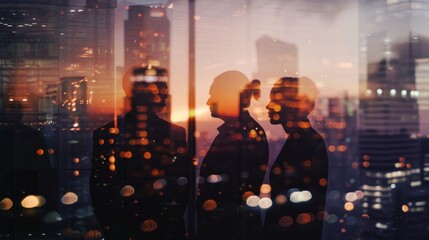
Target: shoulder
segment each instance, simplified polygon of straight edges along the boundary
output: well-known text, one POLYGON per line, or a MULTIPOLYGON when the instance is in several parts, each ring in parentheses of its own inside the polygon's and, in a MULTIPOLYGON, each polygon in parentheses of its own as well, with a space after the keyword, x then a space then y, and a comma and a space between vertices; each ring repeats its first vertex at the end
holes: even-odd
POLYGON ((246 134, 249 140, 255 140, 262 143, 266 141, 267 141, 265 131, 261 125, 252 118, 250 118, 244 123, 243 127, 244 125, 243 131, 244 129, 244 134, 246 134))
POLYGON ((180 140, 185 139, 186 139, 186 131, 184 127, 174 124, 163 119, 162 118, 163 123, 162 124, 164 125, 165 129, 169 129, 169 134, 172 138, 180 140))
POLYGON ((159 119, 158 124, 157 124, 159 128, 168 129, 173 133, 178 133, 185 132, 185 128, 182 127, 178 125, 172 123, 164 119, 160 118, 159 119))
POLYGON ((171 125, 171 127, 170 128, 173 133, 181 134, 183 134, 181 135, 186 134, 185 128, 182 127, 178 125, 170 123, 171 125))

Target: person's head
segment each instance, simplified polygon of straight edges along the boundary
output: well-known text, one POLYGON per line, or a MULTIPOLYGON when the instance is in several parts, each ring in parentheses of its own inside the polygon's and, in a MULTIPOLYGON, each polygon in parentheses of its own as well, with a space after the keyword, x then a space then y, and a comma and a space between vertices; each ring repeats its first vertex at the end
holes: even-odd
POLYGON ((227 71, 215 77, 209 92, 210 96, 206 103, 210 108, 211 116, 222 119, 237 118, 240 112, 249 107, 250 105, 251 98, 259 99, 260 93, 260 80, 253 80, 250 84, 247 77, 242 73, 238 71, 227 71))
POLYGON ((167 72, 165 69, 149 66, 145 67, 133 67, 128 70, 124 76, 122 81, 122 85, 127 98, 129 98, 133 107, 142 106, 147 107, 147 110, 153 112, 161 112, 166 104, 166 100, 168 96, 168 89, 166 81, 167 77, 167 72))
POLYGON ((271 124, 283 124, 292 123, 300 121, 306 121, 308 116, 313 109, 315 104, 315 100, 318 94, 318 91, 314 83, 309 78, 305 77, 296 78, 290 77, 285 77, 278 80, 273 87, 270 94, 270 101, 266 107, 269 111, 269 116, 271 124))

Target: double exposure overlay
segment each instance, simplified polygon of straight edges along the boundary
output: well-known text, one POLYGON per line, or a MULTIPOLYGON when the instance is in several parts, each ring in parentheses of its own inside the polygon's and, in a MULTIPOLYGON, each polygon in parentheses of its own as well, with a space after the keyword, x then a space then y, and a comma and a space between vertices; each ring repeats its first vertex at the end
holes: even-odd
POLYGON ((429 0, 100 0, 0 0, 0 239, 63 239, 236 240, 298 240, 384 240, 429 239, 429 32, 429 0))

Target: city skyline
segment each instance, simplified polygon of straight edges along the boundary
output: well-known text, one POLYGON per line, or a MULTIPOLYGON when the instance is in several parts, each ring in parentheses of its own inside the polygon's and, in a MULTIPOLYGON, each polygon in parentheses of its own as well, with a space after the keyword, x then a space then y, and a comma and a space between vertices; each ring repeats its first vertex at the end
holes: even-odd
MULTIPOLYGON (((263 8, 258 7, 258 3, 251 1, 236 1, 232 4, 228 1, 223 0, 215 3, 208 1, 198 1, 196 8, 196 59, 197 63, 196 82, 197 119, 210 120, 208 109, 205 103, 208 97, 209 87, 214 77, 222 72, 229 70, 240 70, 251 79, 257 71, 256 41, 265 34, 275 41, 285 41, 296 45, 299 53, 300 76, 307 76, 316 82, 322 96, 333 96, 344 93, 347 89, 349 95, 358 95, 358 74, 357 9, 356 4, 348 1, 337 6, 333 3, 328 5, 333 7, 320 8, 316 3, 296 3, 292 1, 286 5, 281 1, 273 1, 263 8), (291 17, 296 20, 290 22, 291 17)), ((188 55, 187 48, 187 5, 185 0, 174 1, 172 5, 165 6, 171 25, 170 93, 174 99, 172 107, 172 120, 176 122, 185 121, 188 115, 187 96, 187 88, 182 88, 183 84, 187 84, 187 62, 182 60, 188 55)), ((120 26, 126 16, 127 2, 118 2, 116 23, 117 31, 115 36, 116 46, 116 54, 115 63, 118 67, 124 64, 124 59, 121 59, 123 31, 120 26)), ((263 83, 262 90, 262 95, 268 96, 271 86, 263 83)), ((136 5, 143 2, 131 1, 130 5, 136 5)), ((119 87, 118 94, 122 92, 119 87)))
MULTIPOLYGON (((358 155, 360 170, 360 181, 361 189, 365 195, 362 205, 362 212, 368 217, 362 221, 362 229, 359 235, 364 239, 389 239, 398 236, 412 239, 416 238, 420 239, 429 236, 424 226, 413 226, 413 222, 425 221, 421 214, 428 211, 424 208, 416 209, 417 205, 426 205, 426 201, 423 196, 427 195, 428 188, 423 177, 425 163, 421 153, 423 137, 420 140, 419 107, 418 102, 420 91, 416 85, 418 59, 427 57, 427 31, 418 24, 427 20, 427 15, 421 14, 426 12, 422 5, 413 5, 411 1, 406 1, 402 3, 395 1, 372 1, 364 0, 359 2, 359 38, 361 47, 360 60, 360 109, 358 132, 359 144, 358 155), (415 232, 407 230, 414 228, 415 232)), ((420 77, 420 84, 428 82, 428 78, 420 77)))
MULTIPOLYGON (((425 24, 429 17, 429 0, 331 0, 327 1, 311 0, 196 0, 196 14, 190 18, 195 24, 195 68, 190 70, 189 0, 21 0, 14 2, 0 0, 0 122, 2 165, 8 167, 0 180, 10 186, 0 197, 0 214, 17 221, 10 221, 11 234, 22 236, 63 236, 67 238, 100 239, 109 227, 96 205, 110 209, 106 202, 115 203, 118 212, 130 206, 138 213, 143 194, 155 194, 162 203, 163 196, 178 197, 169 190, 187 189, 203 168, 206 156, 211 154, 211 172, 197 178, 199 183, 233 185, 231 178, 236 172, 216 173, 219 159, 240 160, 226 170, 242 169, 241 160, 246 160, 245 149, 259 153, 263 142, 263 157, 258 157, 258 164, 237 175, 238 183, 257 172, 257 182, 247 184, 253 189, 239 194, 240 206, 258 209, 273 209, 318 198, 306 184, 323 187, 326 204, 302 219, 285 211, 268 223, 277 230, 323 220, 324 239, 364 240, 381 239, 425 239, 429 234, 429 119, 429 32, 425 24), (302 144, 304 139, 317 143, 328 175, 318 178, 316 173, 305 173, 306 169, 318 166, 320 154, 304 156, 315 146, 302 144), (171 180, 166 174, 179 157, 188 177, 171 180), (14 172, 23 172, 33 184, 40 180, 42 186, 39 193, 37 187, 19 183, 14 172), (38 172, 37 164, 24 162, 32 158, 44 159, 45 172, 38 172), (20 222, 23 216, 41 219, 40 227, 20 222), (94 188, 108 198, 91 203, 99 194, 90 193, 90 177, 94 188), (276 179, 277 195, 271 197, 271 176, 276 179), (256 145, 243 144, 243 136, 254 140, 256 145), (195 73, 195 94, 188 88, 195 73), (193 96, 197 102, 190 112, 188 102, 193 96), (292 164, 293 152, 303 157, 292 164), (289 185, 296 177, 303 185, 289 185), (249 121, 241 126, 244 115, 249 121), (148 181, 140 186, 142 176, 148 181), (234 148, 227 143, 231 138, 234 148), (225 150, 225 155, 215 155, 225 150)), ((132 227, 136 237, 154 231, 159 226, 153 218, 144 219, 139 214, 128 217, 137 219, 132 227)), ((201 204, 189 205, 186 218, 182 219, 185 203, 181 207, 179 219, 195 225, 191 206, 209 211, 222 207, 217 196, 201 204)), ((124 231, 129 226, 114 218, 124 231)))

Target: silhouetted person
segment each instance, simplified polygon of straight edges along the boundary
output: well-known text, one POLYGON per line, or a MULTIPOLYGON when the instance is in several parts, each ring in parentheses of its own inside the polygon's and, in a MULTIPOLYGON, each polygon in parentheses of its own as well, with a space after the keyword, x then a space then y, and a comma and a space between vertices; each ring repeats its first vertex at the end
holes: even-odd
POLYGON ((93 161, 91 177, 91 191, 94 211, 106 239, 185 239, 185 227, 183 217, 189 197, 189 179, 191 163, 187 156, 186 136, 185 129, 160 118, 156 115, 165 107, 165 102, 168 95, 167 83, 162 79, 166 77, 166 70, 148 66, 131 69, 125 76, 123 80, 123 87, 132 104, 132 110, 123 117, 118 119, 116 129, 114 121, 94 131, 93 138, 93 161))
POLYGON ((273 200, 273 205, 267 212, 265 224, 265 234, 268 239, 294 239, 311 240, 321 239, 322 235, 323 222, 325 215, 324 211, 328 174, 328 160, 324 140, 312 127, 307 117, 314 107, 316 97, 318 93, 317 88, 311 80, 305 77, 299 78, 292 78, 286 77, 278 80, 272 89, 270 95, 271 100, 266 107, 269 111, 270 123, 275 124, 281 124, 287 134, 287 139, 283 147, 273 165, 269 176, 272 189, 271 196, 273 200))
POLYGON ((197 200, 197 213, 198 235, 199 239, 260 239, 262 226, 259 213, 260 209, 256 206, 252 207, 246 205, 246 198, 252 195, 258 196, 265 172, 261 165, 266 165, 268 161, 269 150, 264 129, 252 118, 246 108, 248 108, 252 97, 258 99, 260 94, 260 83, 257 79, 250 83, 245 75, 237 71, 227 71, 216 77, 210 88, 210 97, 207 102, 210 107, 212 117, 219 118, 225 122, 218 129, 219 133, 214 140, 201 165, 199 189, 197 200))
POLYGON ((47 184, 46 174, 52 168, 48 156, 48 150, 42 133, 22 123, 23 112, 23 108, 20 102, 14 101, 7 101, 5 106, 0 127, 0 205, 0 215, 1 219, 0 224, 0 234, 3 237, 8 236, 20 237, 25 236, 29 233, 36 235, 43 229, 43 218, 48 208, 47 203, 50 206, 54 205, 52 195, 47 184))

